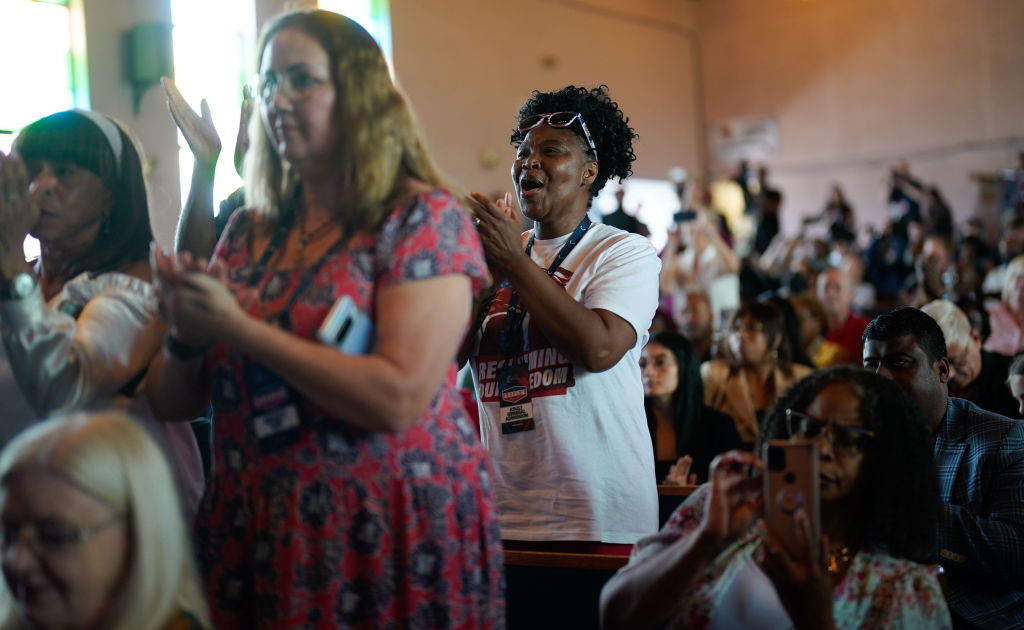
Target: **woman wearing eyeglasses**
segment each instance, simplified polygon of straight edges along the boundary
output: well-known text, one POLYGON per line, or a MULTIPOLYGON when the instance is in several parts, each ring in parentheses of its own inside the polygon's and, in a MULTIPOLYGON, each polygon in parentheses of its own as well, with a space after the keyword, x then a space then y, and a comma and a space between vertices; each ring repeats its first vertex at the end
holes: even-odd
POLYGON ((200 559, 217 628, 489 628, 503 624, 502 556, 486 454, 472 430, 455 385, 454 356, 469 320, 473 295, 488 277, 482 251, 468 213, 443 185, 407 103, 392 82, 381 49, 358 23, 331 12, 311 10, 286 13, 267 24, 259 44, 260 75, 246 167, 246 200, 252 206, 233 215, 207 268, 187 255, 154 257, 161 296, 171 328, 163 353, 150 368, 154 407, 169 416, 197 414, 211 398, 214 408, 214 471, 197 520, 200 559))
POLYGON ((783 315, 772 305, 761 302, 751 302, 739 308, 733 316, 728 331, 727 345, 730 359, 715 359, 701 365, 701 371, 706 405, 733 416, 741 440, 751 446, 758 442, 760 423, 766 411, 791 384, 810 373, 810 367, 790 362, 789 345, 785 338, 783 315))
POLYGON ((633 129, 604 86, 592 89, 570 86, 555 92, 535 92, 519 112, 518 124, 510 139, 517 152, 511 170, 519 206, 535 227, 525 233, 508 197, 495 203, 475 192, 472 197, 489 267, 497 283, 494 299, 479 310, 478 327, 467 341, 472 345, 471 365, 480 406, 482 440, 493 456, 502 537, 519 541, 593 541, 628 544, 656 529, 658 515, 653 456, 643 406, 643 391, 638 362, 657 303, 659 260, 647 239, 604 225, 591 223, 587 213, 592 200, 610 178, 631 175, 633 129))
POLYGON ((159 447, 137 420, 117 412, 71 415, 36 424, 14 438, 0 454, 0 546, 4 583, 0 590, 0 628, 46 630, 68 628, 100 628, 114 630, 197 630, 210 627, 207 608, 201 594, 186 529, 177 500, 171 470, 159 447))
POLYGON ((792 521, 801 538, 807 560, 796 560, 759 522, 763 506, 760 472, 763 463, 753 454, 736 451, 719 456, 713 464, 709 483, 696 490, 677 510, 659 533, 636 544, 630 563, 608 582, 602 593, 602 626, 607 629, 643 627, 780 629, 951 628, 951 622, 935 567, 923 564, 933 550, 940 507, 937 482, 931 458, 930 432, 912 401, 892 381, 853 367, 844 366, 820 371, 800 381, 781 398, 768 416, 764 438, 815 440, 819 451, 822 541, 810 539, 807 515, 799 510, 792 521))

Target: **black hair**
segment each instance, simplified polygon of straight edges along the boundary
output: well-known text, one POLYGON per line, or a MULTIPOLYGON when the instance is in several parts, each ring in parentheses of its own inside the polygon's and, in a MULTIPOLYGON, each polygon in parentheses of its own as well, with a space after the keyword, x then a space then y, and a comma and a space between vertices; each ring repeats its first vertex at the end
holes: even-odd
POLYGON ((929 362, 933 363, 947 356, 946 343, 941 329, 935 319, 918 309, 911 307, 900 307, 880 315, 873 319, 865 329, 862 335, 862 341, 875 340, 885 341, 906 335, 914 335, 917 343, 924 352, 929 362))
POLYGON ((750 317, 761 324, 768 344, 769 351, 776 347, 776 343, 781 337, 781 342, 777 347, 779 366, 787 370, 792 359, 789 346, 785 334, 785 323, 782 314, 777 307, 769 303, 760 301, 750 301, 740 306, 735 312, 730 322, 729 331, 731 331, 736 322, 745 317, 750 317))
POLYGON ((860 401, 860 418, 863 425, 875 433, 862 447, 864 457, 853 492, 853 512, 847 520, 846 542, 861 546, 874 545, 882 547, 894 556, 920 562, 928 560, 936 541, 936 524, 939 520, 941 507, 938 483, 931 452, 932 435, 917 406, 895 381, 854 366, 838 366, 814 372, 796 383, 779 398, 767 414, 762 432, 762 441, 789 438, 785 414, 786 409, 805 410, 821 390, 830 384, 843 383, 850 385, 860 401))
MULTIPOLYGON (((557 91, 549 92, 534 91, 518 112, 518 122, 535 115, 559 112, 577 112, 581 114, 596 146, 598 162, 598 172, 590 188, 591 201, 612 177, 617 177, 620 182, 632 174, 631 165, 636 158, 633 148, 633 139, 639 137, 629 125, 629 118, 624 115, 617 103, 610 98, 607 85, 603 85, 590 89, 570 85, 557 91)), ((526 133, 518 130, 518 124, 510 138, 510 143, 515 147, 521 143, 526 133)), ((582 127, 575 121, 571 128, 589 150, 582 127)))
POLYGON ((786 347, 791 362, 814 368, 814 364, 806 354, 801 343, 799 318, 793 305, 788 299, 776 294, 769 297, 766 301, 778 310, 783 320, 783 340, 782 345, 786 347))
MULTIPOLYGON (((691 471, 698 474, 699 480, 705 479, 711 461, 696 461, 704 449, 694 450, 690 445, 707 443, 709 434, 713 429, 712 423, 703 421, 704 400, 703 387, 699 360, 690 341, 678 333, 670 331, 659 331, 650 336, 648 343, 656 343, 665 346, 674 356, 678 371, 678 384, 671 397, 670 404, 671 419, 675 429, 676 450, 679 455, 688 454, 695 458, 691 465, 691 471)), ((645 397, 645 407, 648 425, 653 441, 655 434, 655 418, 650 397, 645 397)))
POLYGON ((98 176, 113 199, 111 210, 89 252, 75 261, 69 261, 70 268, 60 271, 66 280, 83 272, 100 273, 111 270, 126 262, 148 259, 152 236, 145 182, 140 157, 131 138, 118 124, 111 121, 120 136, 122 151, 119 166, 107 137, 95 122, 82 113, 70 110, 46 116, 25 127, 15 140, 14 149, 28 164, 44 160, 59 164, 73 164, 98 176))

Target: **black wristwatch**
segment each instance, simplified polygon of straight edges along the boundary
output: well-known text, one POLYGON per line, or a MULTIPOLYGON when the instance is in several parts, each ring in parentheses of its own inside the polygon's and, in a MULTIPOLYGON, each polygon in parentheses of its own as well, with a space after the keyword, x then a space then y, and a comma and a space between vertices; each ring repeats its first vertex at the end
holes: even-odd
POLYGON ((0 286, 0 300, 22 300, 29 296, 36 289, 37 283, 35 276, 28 272, 21 272, 7 283, 0 286))

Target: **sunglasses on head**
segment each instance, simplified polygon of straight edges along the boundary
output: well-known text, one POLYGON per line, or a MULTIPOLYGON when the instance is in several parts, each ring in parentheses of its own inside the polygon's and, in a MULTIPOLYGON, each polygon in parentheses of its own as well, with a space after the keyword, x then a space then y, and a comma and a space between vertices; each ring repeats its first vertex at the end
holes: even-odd
POLYGON ((788 408, 785 412, 788 432, 792 436, 809 439, 817 438, 823 434, 827 435, 833 447, 849 450, 860 450, 867 440, 874 437, 874 432, 862 426, 842 425, 836 425, 788 408))
POLYGON ((545 122, 550 126, 556 128, 561 128, 568 127, 574 122, 578 120, 588 143, 597 161, 597 153, 596 146, 581 113, 577 112, 554 112, 556 113, 540 114, 528 117, 519 122, 518 131, 525 133, 545 122))

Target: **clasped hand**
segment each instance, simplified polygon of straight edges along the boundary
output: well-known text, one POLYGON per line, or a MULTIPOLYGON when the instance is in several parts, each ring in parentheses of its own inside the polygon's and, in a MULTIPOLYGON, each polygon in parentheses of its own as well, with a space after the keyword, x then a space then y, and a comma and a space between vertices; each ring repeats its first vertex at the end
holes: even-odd
POLYGON ((471 192, 469 202, 475 213, 475 223, 483 246, 488 265, 496 281, 504 278, 508 269, 515 259, 524 256, 521 237, 522 231, 522 220, 520 214, 512 205, 511 195, 507 193, 500 199, 492 201, 479 192, 471 192))
POLYGON ((242 318, 248 317, 239 302, 226 286, 227 270, 221 260, 210 267, 205 259, 195 259, 187 252, 167 255, 154 246, 151 255, 154 282, 160 305, 160 312, 170 325, 171 334, 181 342, 191 345, 201 346, 217 341, 229 341, 232 332, 237 331, 242 318))
POLYGON ((16 154, 6 155, 0 152, 0 275, 5 281, 26 268, 23 245, 26 237, 38 218, 40 210, 36 197, 38 193, 33 186, 24 162, 16 154))

